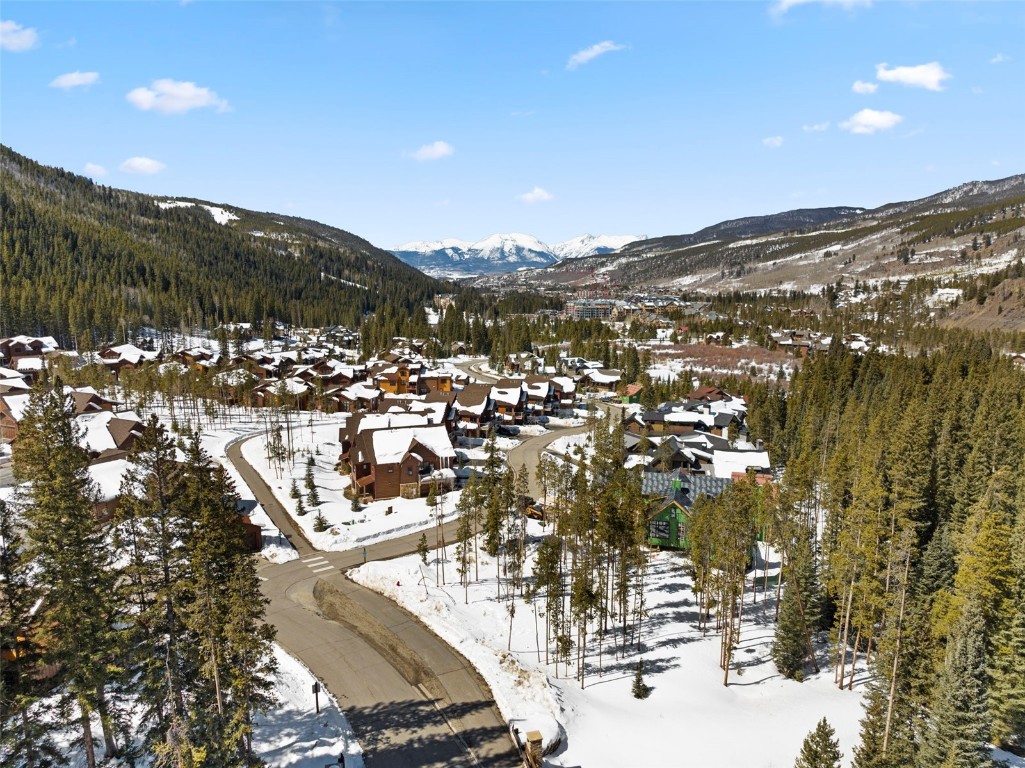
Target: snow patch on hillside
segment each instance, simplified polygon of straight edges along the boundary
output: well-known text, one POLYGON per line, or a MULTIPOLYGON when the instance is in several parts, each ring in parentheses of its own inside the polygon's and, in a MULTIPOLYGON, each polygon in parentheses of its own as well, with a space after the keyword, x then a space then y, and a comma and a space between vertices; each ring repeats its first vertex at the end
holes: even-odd
POLYGON ((216 223, 224 225, 231 221, 240 219, 237 215, 223 208, 207 205, 201 205, 201 207, 207 210, 211 215, 216 223))
MULTIPOLYGON (((200 207, 208 211, 216 223, 224 225, 231 221, 240 219, 237 215, 230 211, 221 207, 203 204, 199 204, 200 207)), ((155 202, 161 209, 186 208, 192 207, 198 204, 189 201, 169 200, 159 200, 155 202)), ((262 236, 262 232, 257 236, 262 236)))

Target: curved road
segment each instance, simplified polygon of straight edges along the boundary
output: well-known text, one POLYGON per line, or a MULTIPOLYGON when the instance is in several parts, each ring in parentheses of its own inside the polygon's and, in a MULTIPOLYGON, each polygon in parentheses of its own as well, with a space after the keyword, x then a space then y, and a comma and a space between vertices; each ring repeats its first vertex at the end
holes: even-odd
MULTIPOLYGON (((335 696, 359 737, 367 765, 376 768, 516 766, 521 764, 504 721, 488 689, 472 665, 392 601, 345 578, 343 570, 363 563, 362 550, 318 553, 300 533, 257 472, 241 456, 241 442, 228 447, 228 456, 269 516, 294 545, 301 558, 282 564, 266 564, 259 568, 263 591, 268 600, 267 617, 277 630, 277 641, 305 663, 335 696), (324 617, 330 612, 338 621, 324 617)), ((420 532, 367 547, 368 559, 384 559, 415 552, 420 532)))

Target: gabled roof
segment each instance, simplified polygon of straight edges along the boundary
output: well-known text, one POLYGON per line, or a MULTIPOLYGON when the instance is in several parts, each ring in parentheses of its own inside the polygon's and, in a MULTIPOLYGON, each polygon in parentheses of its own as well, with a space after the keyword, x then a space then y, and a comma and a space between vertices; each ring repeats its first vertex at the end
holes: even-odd
POLYGON ((706 475, 689 474, 677 470, 668 472, 645 472, 641 473, 642 485, 642 493, 647 496, 675 499, 684 507, 689 508, 700 495, 714 497, 721 494, 732 480, 706 475))
POLYGON ((409 426, 411 427, 372 430, 367 433, 362 444, 371 451, 371 456, 363 459, 379 465, 399 463, 419 444, 441 458, 456 458, 447 430, 442 426, 409 426))
POLYGON ((456 400, 456 404, 459 409, 463 411, 469 410, 478 414, 484 410, 487 405, 490 398, 491 386, 484 384, 467 384, 457 395, 456 400))

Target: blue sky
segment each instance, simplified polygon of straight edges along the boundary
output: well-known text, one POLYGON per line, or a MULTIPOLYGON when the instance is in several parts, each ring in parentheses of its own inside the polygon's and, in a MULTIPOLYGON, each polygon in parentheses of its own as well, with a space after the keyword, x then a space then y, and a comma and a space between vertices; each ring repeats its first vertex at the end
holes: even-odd
POLYGON ((0 8, 0 141, 40 162, 91 175, 102 183, 162 195, 179 195, 311 218, 350 230, 385 248, 416 239, 477 239, 496 232, 526 232, 552 243, 582 234, 679 234, 728 218, 825 205, 873 205, 923 196, 962 182, 1025 173, 1025 3, 860 1, 515 3, 25 2, 6 0, 0 8))

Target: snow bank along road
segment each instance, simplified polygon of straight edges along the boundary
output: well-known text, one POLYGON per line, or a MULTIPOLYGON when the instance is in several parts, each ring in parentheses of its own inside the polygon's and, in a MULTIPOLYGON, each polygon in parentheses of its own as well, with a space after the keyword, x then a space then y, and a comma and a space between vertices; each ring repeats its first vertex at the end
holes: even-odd
MULTIPOLYGON (((363 549, 340 552, 318 552, 305 540, 256 471, 241 456, 241 442, 228 448, 228 456, 269 516, 295 546, 300 558, 283 564, 266 564, 259 569, 263 591, 268 600, 267 618, 277 629, 277 641, 309 667, 334 695, 358 735, 367 765, 373 768, 403 768, 438 766, 495 768, 521 765, 505 724, 489 690, 472 665, 392 601, 345 578, 344 570, 364 563, 363 549)), ((386 559, 415 552, 420 532, 367 547, 367 559, 386 559)), ((450 523, 446 535, 454 541, 456 524, 450 523)))

